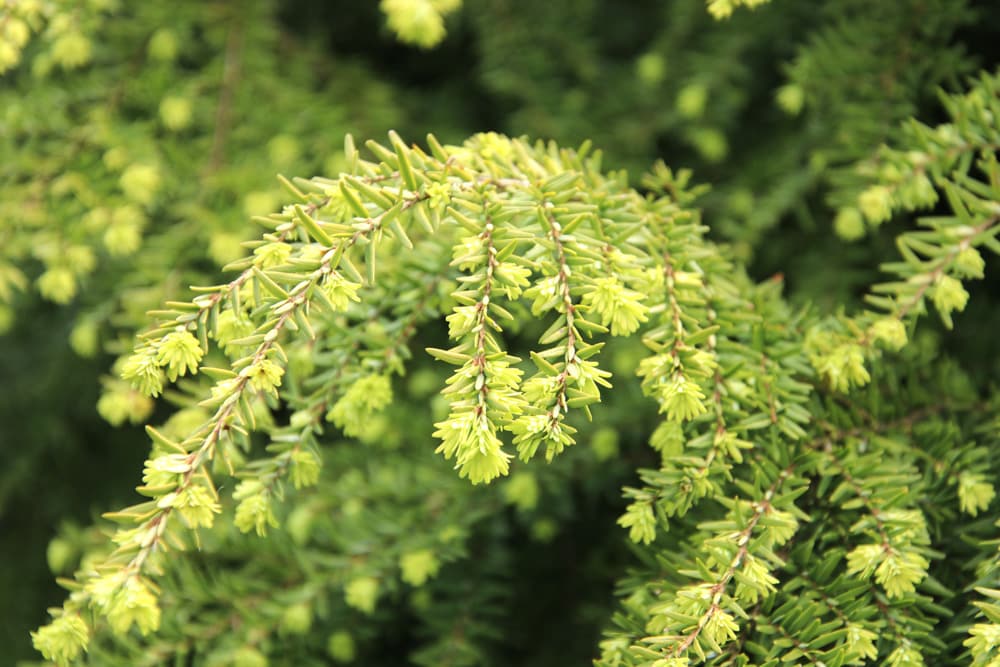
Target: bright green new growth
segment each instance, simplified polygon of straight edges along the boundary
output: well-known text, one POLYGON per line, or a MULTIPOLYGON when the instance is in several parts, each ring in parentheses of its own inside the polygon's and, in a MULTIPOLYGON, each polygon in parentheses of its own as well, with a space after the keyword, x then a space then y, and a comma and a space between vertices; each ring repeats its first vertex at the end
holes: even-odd
POLYGON ((708 12, 716 19, 724 19, 729 17, 738 7, 745 7, 751 10, 770 1, 768 0, 706 0, 708 12))
MULTIPOLYGON (((474 485, 508 475, 514 455, 527 462, 543 448, 548 461, 578 440, 580 426, 611 385, 599 353, 612 336, 640 336, 649 353, 637 366, 643 389, 666 419, 650 441, 663 457, 659 469, 639 471, 644 486, 625 490, 632 503, 619 523, 664 566, 628 581, 619 626, 602 645, 601 665, 714 664, 745 632, 796 638, 797 642, 746 643, 743 650, 763 658, 806 656, 825 664, 845 664, 889 654, 889 664, 918 664, 941 647, 920 631, 940 615, 932 608, 914 604, 941 586, 924 589, 934 552, 927 517, 908 486, 955 484, 953 506, 974 516, 993 500, 978 447, 965 462, 935 463, 923 480, 900 435, 937 428, 931 414, 971 408, 971 403, 926 408, 915 395, 912 416, 866 423, 864 400, 840 395, 854 385, 895 380, 887 369, 873 375, 865 360, 874 340, 895 351, 903 346, 912 306, 872 319, 815 322, 792 314, 780 298, 780 282, 751 283, 705 235, 683 175, 659 166, 643 183, 654 195, 642 196, 617 175, 600 173, 600 155, 482 134, 459 146, 441 146, 430 136, 426 152, 391 135, 389 145, 366 144, 378 161, 364 161, 348 138, 343 175, 284 183, 295 200, 277 214, 257 219, 267 230, 228 283, 202 288, 192 301, 168 303, 122 367, 124 376, 150 397, 173 387, 189 395, 204 420, 170 436, 149 427, 154 446, 140 490, 150 500, 107 516, 120 523, 113 552, 77 575, 72 594, 53 622, 34 635, 36 648, 63 665, 82 653, 104 618, 114 635, 155 632, 164 612, 154 581, 172 569, 164 554, 198 544, 198 529, 214 529, 224 477, 236 475, 234 523, 239 532, 265 535, 278 526, 288 478, 297 490, 317 483, 326 420, 361 442, 377 442, 380 416, 392 403, 392 376, 404 372, 410 340, 426 320, 444 317, 452 347, 427 349, 431 356, 453 369, 443 392, 448 407, 436 425, 437 451, 474 485), (506 338, 534 318, 547 325, 523 359, 509 354, 506 338), (658 552, 654 545, 667 524, 681 531, 682 551, 658 552), (889 621, 878 621, 865 606, 840 610, 832 601, 845 593, 871 602, 889 621), (267 456, 246 459, 258 430, 270 438, 267 456), (812 523, 801 505, 806 493, 813 511, 833 512, 827 523, 812 523), (288 425, 277 425, 268 414, 281 400, 291 412, 288 425), (371 308, 393 308, 391 331, 371 318, 371 308), (858 332, 859 341, 832 343, 837 326, 858 332), (211 381, 184 388, 176 382, 192 373, 211 381), (394 286, 414 286, 396 306, 394 286), (817 383, 803 350, 833 394, 817 383), (873 448, 858 437, 873 428, 873 448)), ((384 574, 362 568, 343 581, 345 603, 369 616, 377 609, 384 574)), ((439 571, 437 551, 422 546, 399 555, 402 581, 419 587, 439 571)), ((966 221, 956 243, 989 246, 996 232, 990 218, 966 221)), ((911 283, 940 285, 954 257, 942 250, 947 262, 913 265, 934 275, 911 283)), ((968 644, 981 656, 992 650, 987 625, 977 623, 968 644)), ((538 495, 521 478, 509 501, 530 509, 538 495)), ((348 646, 340 636, 330 650, 346 656, 348 646)), ((292 536, 298 534, 296 509, 287 518, 292 536)), ((306 622, 285 620, 286 633, 306 622)))
POLYGON ((401 41, 426 49, 435 46, 444 39, 446 32, 444 23, 445 17, 461 8, 462 0, 381 0, 380 7, 386 16, 388 25, 401 41))

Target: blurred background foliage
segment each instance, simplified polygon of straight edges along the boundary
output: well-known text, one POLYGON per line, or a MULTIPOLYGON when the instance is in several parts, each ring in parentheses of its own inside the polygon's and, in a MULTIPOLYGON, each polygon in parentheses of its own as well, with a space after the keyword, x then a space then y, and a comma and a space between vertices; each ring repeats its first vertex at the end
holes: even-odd
MULTIPOLYGON (((822 308, 855 303, 892 247, 892 231, 834 228, 836 212, 854 203, 866 184, 865 165, 911 115, 931 123, 942 117, 936 91, 960 89, 969 75, 1000 63, 1000 30, 993 2, 969 0, 778 0, 717 22, 701 0, 467 0, 443 13, 444 39, 433 48, 408 43, 375 2, 268 0, 136 3, 99 0, 0 2, 0 142, 0 502, 0 665, 32 658, 27 631, 44 621, 44 608, 62 599, 46 563, 59 570, 66 555, 48 545, 62 523, 65 546, 88 539, 78 528, 129 497, 148 442, 135 424, 164 417, 109 372, 114 358, 128 348, 145 311, 215 277, 257 231, 248 217, 272 212, 282 199, 276 173, 306 176, 336 172, 343 134, 372 138, 394 128, 409 139, 432 132, 447 143, 484 130, 554 139, 566 146, 590 139, 605 152, 605 168, 628 170, 632 183, 659 158, 713 187, 700 201, 715 238, 731 243, 759 279, 782 272, 790 299, 822 308)), ((554 535, 554 521, 495 504, 508 520, 480 530, 468 543, 483 579, 497 582, 481 592, 497 611, 493 632, 507 639, 503 664, 548 665, 586 661, 612 608, 610 572, 629 558, 614 521, 624 505, 618 490, 637 461, 650 455, 626 394, 614 394, 622 406, 584 456, 607 473, 600 483, 570 482, 555 511, 570 520, 554 535), (513 560, 531 575, 506 581, 513 560), (601 464, 619 449, 630 465, 601 464), (544 620, 561 614, 573 620, 550 629, 544 620)), ((994 332, 1000 325, 995 271, 987 271, 965 317, 994 332)), ((984 340, 975 327, 960 329, 949 345, 958 359, 982 359, 984 340)), ((398 616, 398 641, 364 664, 389 664, 420 643, 398 616)), ((569 478, 570 457, 543 475, 569 478)), ((616 362, 628 368, 628 349, 616 362)))

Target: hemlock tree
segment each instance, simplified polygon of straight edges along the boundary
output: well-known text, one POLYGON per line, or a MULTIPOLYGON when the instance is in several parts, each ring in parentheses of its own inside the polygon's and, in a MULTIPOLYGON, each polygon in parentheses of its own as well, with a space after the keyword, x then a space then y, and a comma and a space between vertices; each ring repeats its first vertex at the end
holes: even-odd
MULTIPOLYGON (((349 134, 340 156, 322 155, 326 177, 280 179, 283 195, 251 189, 250 180, 324 144, 337 120, 292 112, 311 103, 308 67, 276 57, 274 22, 229 8, 242 30, 217 31, 215 17, 200 6, 183 9, 185 35, 170 33, 164 9, 137 8, 134 25, 115 15, 113 2, 74 6, 15 4, 6 16, 3 59, 13 67, 32 29, 45 31, 30 66, 43 81, 94 58, 88 28, 143 47, 133 58, 114 59, 115 42, 89 72, 25 91, 4 120, 17 148, 9 201, 24 203, 0 266, 0 298, 27 287, 30 255, 41 262, 37 289, 59 303, 92 289, 94 308, 79 315, 70 341, 84 354, 101 346, 121 354, 97 409, 111 422, 146 421, 160 396, 176 409, 148 431, 152 445, 138 491, 145 499, 53 540, 48 558, 69 595, 32 637, 36 650, 53 663, 246 665, 289 664, 571 664, 581 658, 552 639, 582 628, 594 633, 579 641, 600 666, 1000 664, 1000 592, 995 491, 998 398, 976 355, 949 354, 931 319, 960 334, 991 319, 964 321, 970 282, 985 279, 988 254, 1000 252, 1000 76, 985 72, 942 100, 942 122, 899 124, 924 81, 907 80, 853 100, 811 78, 847 47, 831 24, 800 52, 777 96, 787 112, 837 99, 782 159, 816 150, 807 178, 774 182, 772 204, 755 223, 737 196, 722 201, 660 161, 634 185, 587 142, 574 148, 481 132, 462 142, 366 141, 363 155, 349 134), (870 235, 884 274, 859 303, 802 305, 809 292, 787 299, 781 275, 755 281, 743 266, 755 253, 774 257, 772 227, 820 183, 829 191, 828 224, 847 240, 870 235), (70 153, 55 150, 74 115, 44 126, 33 106, 65 98, 87 113, 70 153), (286 131, 282 112, 236 99, 238 69, 257 68, 252 78, 307 127, 286 131), (93 102, 105 79, 144 68, 152 91, 116 91, 93 102), (233 220, 236 197, 256 192, 243 206, 263 231, 252 241, 233 220), (222 77, 215 114, 203 117, 194 99, 222 77), (593 579, 615 587, 612 602, 572 590, 593 579), (251 167, 224 155, 255 150, 274 131, 263 157, 251 167), (597 505, 618 513, 617 527, 595 528, 579 517, 608 517, 597 505), (718 240, 699 202, 727 221, 718 240), (880 123, 856 114, 891 101, 880 123), (893 230, 885 223, 913 215, 917 224, 893 230), (244 135, 225 115, 246 113, 244 135), (120 263, 97 268, 96 256, 105 252, 120 263), (219 281, 205 259, 227 264, 219 281), (624 503, 607 499, 624 480, 624 503), (184 62, 183 46, 205 50, 184 62), (121 338, 142 328, 128 351, 121 338)), ((446 22, 468 13, 472 22, 503 7, 428 0, 386 1, 380 5, 398 38, 428 49, 444 37, 446 22)), ((676 100, 708 165, 739 137, 734 114, 700 127, 712 86, 690 84, 676 100)), ((926 44, 946 43, 964 2, 926 5, 926 44)), ((759 2, 711 0, 708 12, 735 20, 759 2)), ((875 20, 882 8, 855 20, 866 40, 894 29, 875 20)), ((814 280, 833 293, 857 284, 830 270, 814 280)), ((656 56, 640 57, 640 75, 658 84, 656 56)), ((942 82, 965 68, 957 50, 940 76, 942 82)), ((784 3, 755 13, 780 26, 784 3)), ((925 71, 917 58, 892 65, 896 73, 925 71)), ((861 51, 851 65, 868 73, 861 51)), ((746 190, 736 177, 722 189, 746 190)))

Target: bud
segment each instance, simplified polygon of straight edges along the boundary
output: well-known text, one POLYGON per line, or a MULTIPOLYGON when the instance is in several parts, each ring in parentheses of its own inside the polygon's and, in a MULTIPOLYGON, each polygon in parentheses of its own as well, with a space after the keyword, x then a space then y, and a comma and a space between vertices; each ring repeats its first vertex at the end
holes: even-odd
POLYGON ((907 335, 904 323, 894 317, 885 317, 875 322, 872 326, 870 332, 873 339, 884 344, 888 349, 897 350, 901 349, 907 343, 907 335))
POLYGON ((616 456, 619 450, 619 438, 616 430, 609 427, 604 427, 599 429, 595 432, 591 441, 591 445, 599 461, 606 461, 616 456))
POLYGON ((139 164, 133 164, 126 168, 119 180, 120 185, 127 198, 135 202, 146 205, 153 203, 160 185, 160 175, 158 170, 155 166, 139 164))
POLYGON ((924 208, 932 206, 937 202, 938 195, 930 179, 925 172, 919 171, 913 175, 912 179, 905 183, 902 190, 901 195, 911 208, 924 208))
POLYGON ((71 543, 62 538, 58 537, 49 542, 46 552, 47 561, 51 571, 54 574, 60 574, 65 572, 70 566, 76 554, 76 550, 71 543))
POLYGON ((269 141, 267 147, 270 160, 277 166, 287 166, 292 164, 299 158, 300 152, 300 147, 298 141, 293 137, 289 135, 277 135, 269 141))
POLYGON ((707 161, 713 163, 719 162, 727 156, 728 152, 728 143, 724 134, 720 131, 714 128, 699 128, 689 132, 689 140, 697 152, 707 161))
POLYGON ((244 250, 241 244, 243 239, 239 235, 222 232, 215 232, 210 236, 209 241, 208 252, 213 261, 221 267, 244 256, 244 250))
POLYGON ((281 203, 280 198, 270 191, 255 191, 247 194, 243 200, 243 209, 245 214, 249 217, 269 214, 278 209, 281 203))
POLYGON ((507 503, 515 506, 521 511, 530 511, 537 506, 539 491, 537 480, 533 472, 521 471, 511 476, 502 488, 504 499, 507 503))
POLYGON ((637 76, 642 83, 649 86, 653 86, 660 83, 664 80, 667 68, 665 59, 661 54, 653 52, 647 52, 638 58, 635 64, 637 76))
POLYGON ((401 41, 426 49, 434 46, 443 40, 446 32, 442 12, 429 0, 382 0, 381 9, 386 14, 389 27, 397 34, 401 41))
POLYGON ((776 94, 776 101, 779 107, 788 114, 794 116, 799 114, 804 106, 805 100, 805 93, 802 87, 797 84, 789 83, 779 88, 776 94))
POLYGON ((33 646, 48 660, 61 664, 67 664, 76 659, 86 648, 89 641, 89 630, 86 624, 77 613, 60 616, 31 634, 33 646))
POLYGON ((858 198, 858 207, 870 224, 877 225, 890 219, 892 215, 892 194, 888 187, 877 185, 869 188, 860 194, 858 198))
POLYGON ((58 266, 46 270, 37 280, 37 286, 42 296, 58 304, 65 304, 70 302, 75 296, 77 292, 77 283, 72 271, 67 267, 58 266))
POLYGON ((433 552, 427 548, 404 554, 400 560, 400 566, 402 573, 402 580, 416 587, 422 586, 428 579, 436 575, 440 567, 440 563, 433 552))
POLYGON ((128 163, 128 153, 124 147, 112 147, 105 151, 102 157, 104 164, 108 169, 113 170, 121 169, 128 163))
POLYGON ((80 67, 90 62, 92 51, 92 43, 87 37, 76 31, 63 34, 53 43, 51 52, 54 62, 66 69, 72 69, 80 67))
POLYGON ((379 592, 379 585, 378 580, 372 577, 360 577, 349 581, 345 587, 345 601, 349 606, 359 610, 366 614, 370 614, 374 613, 379 592))
POLYGON ((255 648, 249 647, 242 647, 232 654, 232 667, 267 667, 269 662, 266 656, 255 648))
POLYGON ((708 98, 708 89, 702 84, 696 83, 685 86, 679 93, 676 102, 677 111, 683 116, 687 118, 696 118, 701 117, 704 113, 708 98))
POLYGON ((85 319, 78 322, 71 331, 69 340, 71 348, 80 356, 86 358, 91 358, 96 354, 98 345, 98 328, 95 322, 85 319))
POLYGON ((154 33, 149 42, 148 47, 148 53, 151 59, 166 62, 172 61, 176 58, 178 49, 178 41, 176 35, 172 30, 165 28, 161 28, 154 33))
POLYGON ((165 127, 170 130, 177 131, 184 129, 190 124, 192 116, 192 105, 190 100, 184 97, 168 96, 161 101, 159 109, 160 117, 165 127))
POLYGON ((330 635, 327 644, 327 651, 334 660, 341 663, 348 663, 354 661, 356 654, 356 649, 354 641, 350 633, 340 630, 330 635))
POLYGON ((963 311, 968 301, 969 295, 959 280, 942 274, 933 289, 932 300, 947 328, 951 328, 952 324, 951 311, 963 311))
POLYGON ((955 271, 960 277, 969 278, 982 279, 984 275, 985 261, 977 249, 970 247, 964 247, 956 256, 954 265, 955 271))
POLYGON ((142 241, 142 236, 139 226, 129 223, 112 223, 105 231, 102 240, 104 245, 112 256, 121 257, 129 255, 138 249, 142 241))
POLYGON ((308 605, 300 603, 287 607, 282 616, 280 623, 280 630, 283 634, 290 635, 303 635, 309 632, 312 622, 312 612, 308 605))
POLYGON ((959 479, 958 492, 961 511, 975 517, 979 512, 987 509, 995 496, 993 485, 986 481, 982 475, 965 472, 960 475, 959 479))
POLYGON ((839 209, 834 221, 834 229, 837 235, 846 241, 855 241, 865 236, 866 232, 865 223, 859 210, 852 207, 839 209))

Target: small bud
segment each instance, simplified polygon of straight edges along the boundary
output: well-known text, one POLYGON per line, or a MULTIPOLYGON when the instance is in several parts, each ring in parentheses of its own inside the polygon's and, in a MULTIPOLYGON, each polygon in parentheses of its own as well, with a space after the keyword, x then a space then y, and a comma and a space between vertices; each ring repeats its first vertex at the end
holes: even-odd
POLYGON ((182 97, 172 96, 168 96, 162 100, 159 109, 160 118, 167 129, 174 131, 179 131, 189 126, 192 118, 192 105, 190 99, 182 97))
POLYGON ((78 32, 72 31, 62 35, 53 43, 51 53, 54 62, 65 69, 74 69, 85 65, 90 61, 92 53, 92 43, 87 37, 78 32))
POLYGON ((884 559, 876 570, 875 575, 876 582, 883 586, 889 598, 901 597, 915 591, 916 585, 926 576, 929 563, 926 558, 910 551, 891 551, 885 555, 884 559))
POLYGON ((279 523, 273 511, 270 495, 258 480, 248 479, 239 483, 234 491, 233 498, 239 501, 234 518, 234 524, 241 532, 246 533, 254 530, 258 536, 266 536, 268 527, 277 527, 279 523))
POLYGON ((962 473, 959 478, 958 492, 961 511, 975 517, 979 512, 987 509, 995 496, 995 491, 993 485, 986 481, 982 475, 971 473, 962 473))
POLYGON ((451 314, 446 317, 449 329, 449 337, 456 340, 460 339, 471 331, 477 324, 479 308, 473 304, 468 306, 456 306, 451 314))
POLYGON ((876 643, 878 639, 878 635, 874 632, 857 623, 849 623, 847 627, 847 632, 845 640, 847 649, 862 659, 869 660, 874 660, 878 654, 876 643))
POLYGON ((269 214, 280 208, 281 203, 280 198, 270 191, 255 191, 247 194, 243 200, 243 211, 249 217, 269 214))
POLYGON ((530 472, 516 472, 502 487, 505 501, 523 512, 530 511, 538 505, 539 489, 535 475, 530 472))
POLYGON ((834 390, 845 393, 855 386, 865 386, 870 380, 870 376, 865 366, 865 360, 862 348, 858 345, 847 343, 836 346, 831 352, 818 355, 812 361, 822 377, 827 380, 834 390))
POLYGON ((191 528, 206 527, 210 528, 214 522, 214 515, 221 512, 221 507, 210 490, 202 484, 192 484, 180 491, 172 505, 180 514, 187 526, 191 528))
POLYGON ((69 342, 73 350, 80 356, 86 358, 91 358, 96 354, 98 346, 98 328, 96 323, 91 320, 84 319, 77 322, 70 334, 69 342))
POLYGON ((903 322, 893 317, 885 317, 875 322, 870 329, 871 335, 873 339, 884 344, 888 349, 895 350, 901 349, 907 342, 907 337, 906 328, 903 322))
POLYGON ((703 402, 705 396, 697 383, 677 373, 673 379, 661 381, 658 386, 658 396, 660 400, 660 411, 666 414, 668 419, 678 422, 690 420, 705 413, 707 409, 703 402))
POLYGON ((156 346, 156 359, 158 366, 166 368, 166 375, 170 381, 174 381, 180 376, 190 373, 196 373, 200 362, 203 356, 203 351, 198 340, 191 332, 184 329, 180 329, 165 335, 156 346))
POLYGON ((951 328, 952 324, 951 311, 963 311, 969 299, 969 295, 959 280, 942 274, 933 288, 932 299, 946 327, 951 328))
POLYGON ((693 83, 682 88, 679 93, 676 102, 677 111, 683 116, 690 119, 701 117, 704 113, 708 98, 708 90, 705 85, 698 83, 693 83))
POLYGON ((326 418, 342 429, 347 437, 357 437, 361 435, 367 422, 392 401, 393 395, 390 379, 383 375, 371 375, 357 380, 334 405, 327 414, 326 418))
POLYGON ((120 185, 127 198, 135 202, 148 206, 154 202, 160 186, 161 179, 159 171, 154 165, 133 164, 126 168, 119 180, 120 185))
POLYGON ((279 628, 281 632, 286 635, 304 635, 308 633, 312 623, 312 611, 308 605, 300 603, 289 606, 283 612, 279 628))
POLYGON ((107 149, 103 154, 102 159, 105 166, 110 170, 119 170, 125 167, 129 159, 128 152, 124 147, 118 146, 107 149))
POLYGON ((157 359, 157 355, 155 350, 151 348, 143 348, 127 358, 122 366, 121 377, 126 380, 130 380, 133 386, 147 396, 152 397, 158 396, 162 392, 164 375, 157 359))
POLYGON ((651 502, 635 501, 629 505, 624 515, 618 519, 618 525, 629 529, 629 536, 632 541, 637 543, 648 544, 654 540, 656 535, 656 521, 651 502))
POLYGON ((281 134, 271 139, 268 143, 267 148, 270 160, 277 166, 289 166, 295 163, 299 158, 300 152, 300 148, 298 140, 294 136, 281 134))
POLYGON ((350 633, 341 630, 331 634, 327 642, 327 651, 334 660, 341 663, 348 663, 353 662, 356 656, 356 649, 354 641, 350 633))
POLYGON ((852 207, 839 209, 834 221, 834 230, 839 237, 847 241, 854 241, 864 237, 866 233, 866 228, 861 214, 859 210, 852 207))
POLYGON ((416 587, 422 586, 428 579, 436 575, 440 567, 440 563, 433 552, 427 548, 402 555, 400 562, 400 566, 402 573, 402 580, 416 587))
POLYGON ((614 428, 604 427, 597 430, 594 434, 591 440, 591 444, 596 456, 599 461, 606 461, 613 458, 618 454, 619 448, 619 440, 618 433, 614 428))
POLYGON ((89 641, 89 630, 86 624, 78 614, 73 613, 60 616, 31 634, 33 646, 47 659, 62 665, 66 665, 76 659, 86 648, 89 641))
POLYGON ((984 276, 985 263, 983 258, 977 249, 970 247, 965 247, 957 254, 954 265, 956 274, 962 277, 967 278, 982 279, 984 276))
POLYGON ((5 22, 4 29, 6 40, 17 48, 22 48, 27 42, 30 36, 30 30, 27 24, 21 20, 9 14, 5 16, 5 22))
POLYGON ((63 538, 57 537, 50 541, 47 548, 46 555, 47 561, 50 569, 53 574, 62 574, 68 569, 76 555, 76 550, 72 544, 63 538))
POLYGON ((124 636, 134 623, 142 635, 146 635, 155 630, 159 627, 161 614, 157 599, 150 587, 144 580, 136 576, 129 576, 106 604, 105 612, 108 622, 113 632, 119 636, 124 636))
POLYGON ((627 288, 614 277, 604 277, 595 281, 593 289, 583 295, 583 303, 600 316, 602 325, 609 326, 613 336, 626 336, 635 332, 648 318, 648 308, 642 301, 646 298, 643 294, 627 288))
POLYGON ((273 242, 257 247, 254 251, 254 264, 262 269, 270 268, 284 264, 290 256, 292 252, 291 246, 285 243, 277 242, 273 242))
POLYGON ((37 280, 37 286, 42 296, 58 304, 67 304, 75 297, 78 289, 76 279, 73 273, 69 268, 62 266, 56 266, 45 271, 37 280))
POLYGON ((381 0, 381 9, 386 14, 389 27, 398 36, 401 41, 426 49, 436 45, 444 39, 446 32, 442 14, 447 12, 441 10, 430 0, 381 0))
POLYGON ((308 542, 311 535, 314 516, 314 510, 307 505, 297 505, 288 516, 285 522, 285 527, 292 539, 295 545, 302 546, 308 542))
POLYGON ((222 266, 241 258, 244 254, 244 250, 240 244, 243 239, 239 235, 221 232, 215 232, 210 235, 208 249, 208 254, 217 265, 222 266))
POLYGON ((788 114, 792 116, 796 116, 802 111, 805 101, 805 92, 802 87, 794 83, 789 83, 779 88, 776 94, 776 101, 779 107, 788 114))
POLYGON ((648 86, 654 86, 662 82, 666 75, 667 68, 665 59, 662 54, 653 52, 647 52, 639 57, 636 61, 635 66, 637 77, 644 84, 648 86))
POLYGON ((872 225, 878 225, 892 218, 892 194, 888 187, 877 185, 869 188, 860 194, 858 198, 858 207, 864 215, 865 219, 872 225))
POLYGON ((544 517, 535 520, 531 525, 531 535, 534 540, 544 543, 550 542, 558 533, 559 529, 559 525, 552 519, 548 517, 544 517))
POLYGON ((711 614, 707 623, 705 623, 703 632, 706 634, 707 639, 717 646, 722 645, 736 638, 737 634, 740 629, 733 617, 727 612, 719 608, 715 608, 715 612, 711 614))
POLYGON ((247 646, 239 649, 232 654, 232 659, 231 663, 232 667, 268 667, 269 662, 266 656, 258 650, 252 647, 247 646))
POLYGON ((302 449, 297 449, 291 456, 291 467, 290 474, 294 487, 298 489, 314 485, 318 482, 321 470, 321 465, 319 459, 313 452, 302 449))
POLYGON ((132 254, 140 247, 142 239, 141 229, 139 225, 128 222, 114 222, 106 228, 102 240, 109 253, 116 257, 123 257, 132 254))
POLYGON ((149 42, 147 51, 149 55, 152 59, 164 62, 171 62, 176 58, 178 50, 178 40, 176 35, 172 30, 165 28, 161 28, 154 33, 149 42))
POLYGON ((702 158, 711 163, 716 163, 722 161, 727 155, 729 150, 727 138, 720 130, 713 128, 697 128, 689 132, 688 137, 689 141, 702 158))
POLYGON ((378 580, 372 577, 360 577, 349 581, 345 587, 345 600, 348 605, 369 615, 374 613, 379 592, 379 585, 378 580))
POLYGON ((655 429, 650 439, 650 446, 661 454, 665 459, 670 457, 679 456, 683 453, 684 445, 684 435, 682 426, 677 422, 669 420, 665 420, 655 429))
POLYGON ((920 171, 912 175, 912 178, 903 184, 900 195, 909 208, 926 208, 932 206, 937 202, 938 196, 937 192, 932 182, 925 172, 920 171))
POLYGON ((281 385, 281 381, 285 371, 280 365, 269 359, 261 359, 242 370, 241 375, 247 376, 250 387, 259 392, 268 394, 277 397, 277 388, 281 385))
MULTIPOLYGON (((428 198, 428 206, 433 210, 440 211, 444 211, 451 202, 451 188, 445 183, 436 183, 431 183, 426 186, 425 193, 428 198)), ((490 225, 487 225, 488 230, 490 225)))

